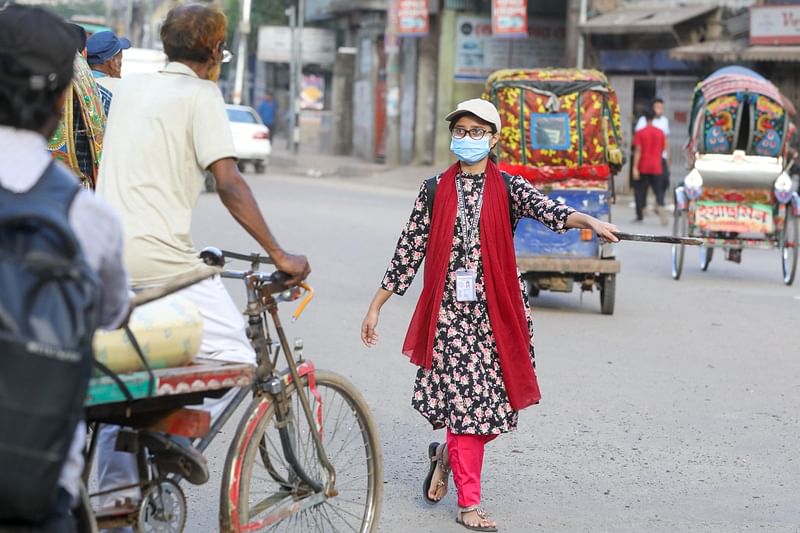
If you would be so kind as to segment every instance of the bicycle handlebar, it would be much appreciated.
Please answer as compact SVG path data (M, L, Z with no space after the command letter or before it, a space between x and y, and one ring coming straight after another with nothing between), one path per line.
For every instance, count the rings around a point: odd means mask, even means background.
M314 296L314 291L312 287L304 282L297 283L294 288L288 286L287 282L291 279L290 275L282 271L262 272L255 270L246 271L236 270L221 270L220 274L222 278L246 280L252 280L265 285L273 285L276 290L270 292L279 294L277 301L291 301L300 298L300 292L296 288L302 289L306 294L292 315L292 323L298 319ZM250 262L252 264L274 264L271 259L255 253L250 255L227 251L214 247L205 247L200 254L201 259L207 264L220 268L224 266L226 258L236 259Z
M238 260L247 261L253 263L253 262L261 264L274 264L274 262L271 258L263 256L259 254L255 253L249 255L225 250L220 250L224 257Z

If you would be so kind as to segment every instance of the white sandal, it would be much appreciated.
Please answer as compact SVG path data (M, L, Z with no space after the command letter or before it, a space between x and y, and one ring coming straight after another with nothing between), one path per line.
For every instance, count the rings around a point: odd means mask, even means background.
M489 526L481 525L484 521L488 520L489 516L487 512L476 505L463 508L459 507L456 522L466 528L473 531L488 532L497 532L498 530L496 526ZM480 520L477 524L470 524L465 522L462 518L463 514L475 511Z

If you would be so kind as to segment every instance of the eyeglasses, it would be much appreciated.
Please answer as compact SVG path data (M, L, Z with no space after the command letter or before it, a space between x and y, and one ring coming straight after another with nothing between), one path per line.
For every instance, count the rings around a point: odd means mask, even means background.
M454 127L451 131L452 137L456 139L463 139L468 133L471 138L475 140L479 140L483 138L487 133L491 133L491 131L480 128L472 128L468 130L462 127Z
M233 53L228 50L225 42L221 40L217 45L216 49L221 53L221 63L227 63L231 61L233 57Z

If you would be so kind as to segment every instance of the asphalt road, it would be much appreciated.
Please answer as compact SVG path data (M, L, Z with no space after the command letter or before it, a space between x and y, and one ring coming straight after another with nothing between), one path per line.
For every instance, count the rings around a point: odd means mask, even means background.
M598 293L543 294L533 301L538 370L543 402L522 412L518 431L497 439L487 448L482 501L504 532L677 532L800 531L800 476L798 407L800 400L800 283L790 289L781 284L779 252L746 252L740 266L715 258L708 272L700 272L696 252L689 250L682 281L670 279L669 245L624 243L616 248L623 267L618 279L616 313L612 316L600 315ZM414 186L375 186L376 179L335 180L271 175L249 180L278 239L288 249L309 255L317 297L299 322L289 326L289 335L305 339L306 354L318 367L336 370L356 383L372 406L383 442L384 494L381 532L465 532L455 522L455 490L434 508L423 503L420 486L426 471L425 451L430 440L442 440L409 405L415 369L399 352L421 279L404 298L393 298L385 308L379 328L381 344L373 350L364 349L358 338L360 321L386 267L415 195ZM193 231L197 246L214 245L245 251L254 250L254 242L230 219L215 194L201 197ZM190 516L187 532L216 531L220 474L233 423L209 451L213 479L203 487L186 486ZM617 206L614 214L623 230L661 232L654 217L641 226L625 223L634 217L628 206ZM242 287L230 286L237 302L243 302Z

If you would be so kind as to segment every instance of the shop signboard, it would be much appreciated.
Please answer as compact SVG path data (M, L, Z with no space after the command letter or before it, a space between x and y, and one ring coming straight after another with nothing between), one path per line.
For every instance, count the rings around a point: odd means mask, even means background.
M259 26L257 57L259 61L275 63L291 63L291 28L284 26ZM336 53L336 36L334 31L325 29L304 27L302 33L302 58L304 64L334 65Z
M755 45L775 45L800 44L800 5L789 5L750 7L750 44Z
M492 29L494 37L524 38L528 37L527 26L527 0L492 0Z
M397 36L415 37L427 35L429 31L429 0L395 0L397 8Z
M454 76L457 82L483 82L493 71L505 68L524 68L564 67L565 58L565 21L561 19L538 18L529 20L527 24L527 39L504 39L495 37L492 32L492 19L488 17L464 15L457 18L456 29L456 60Z

